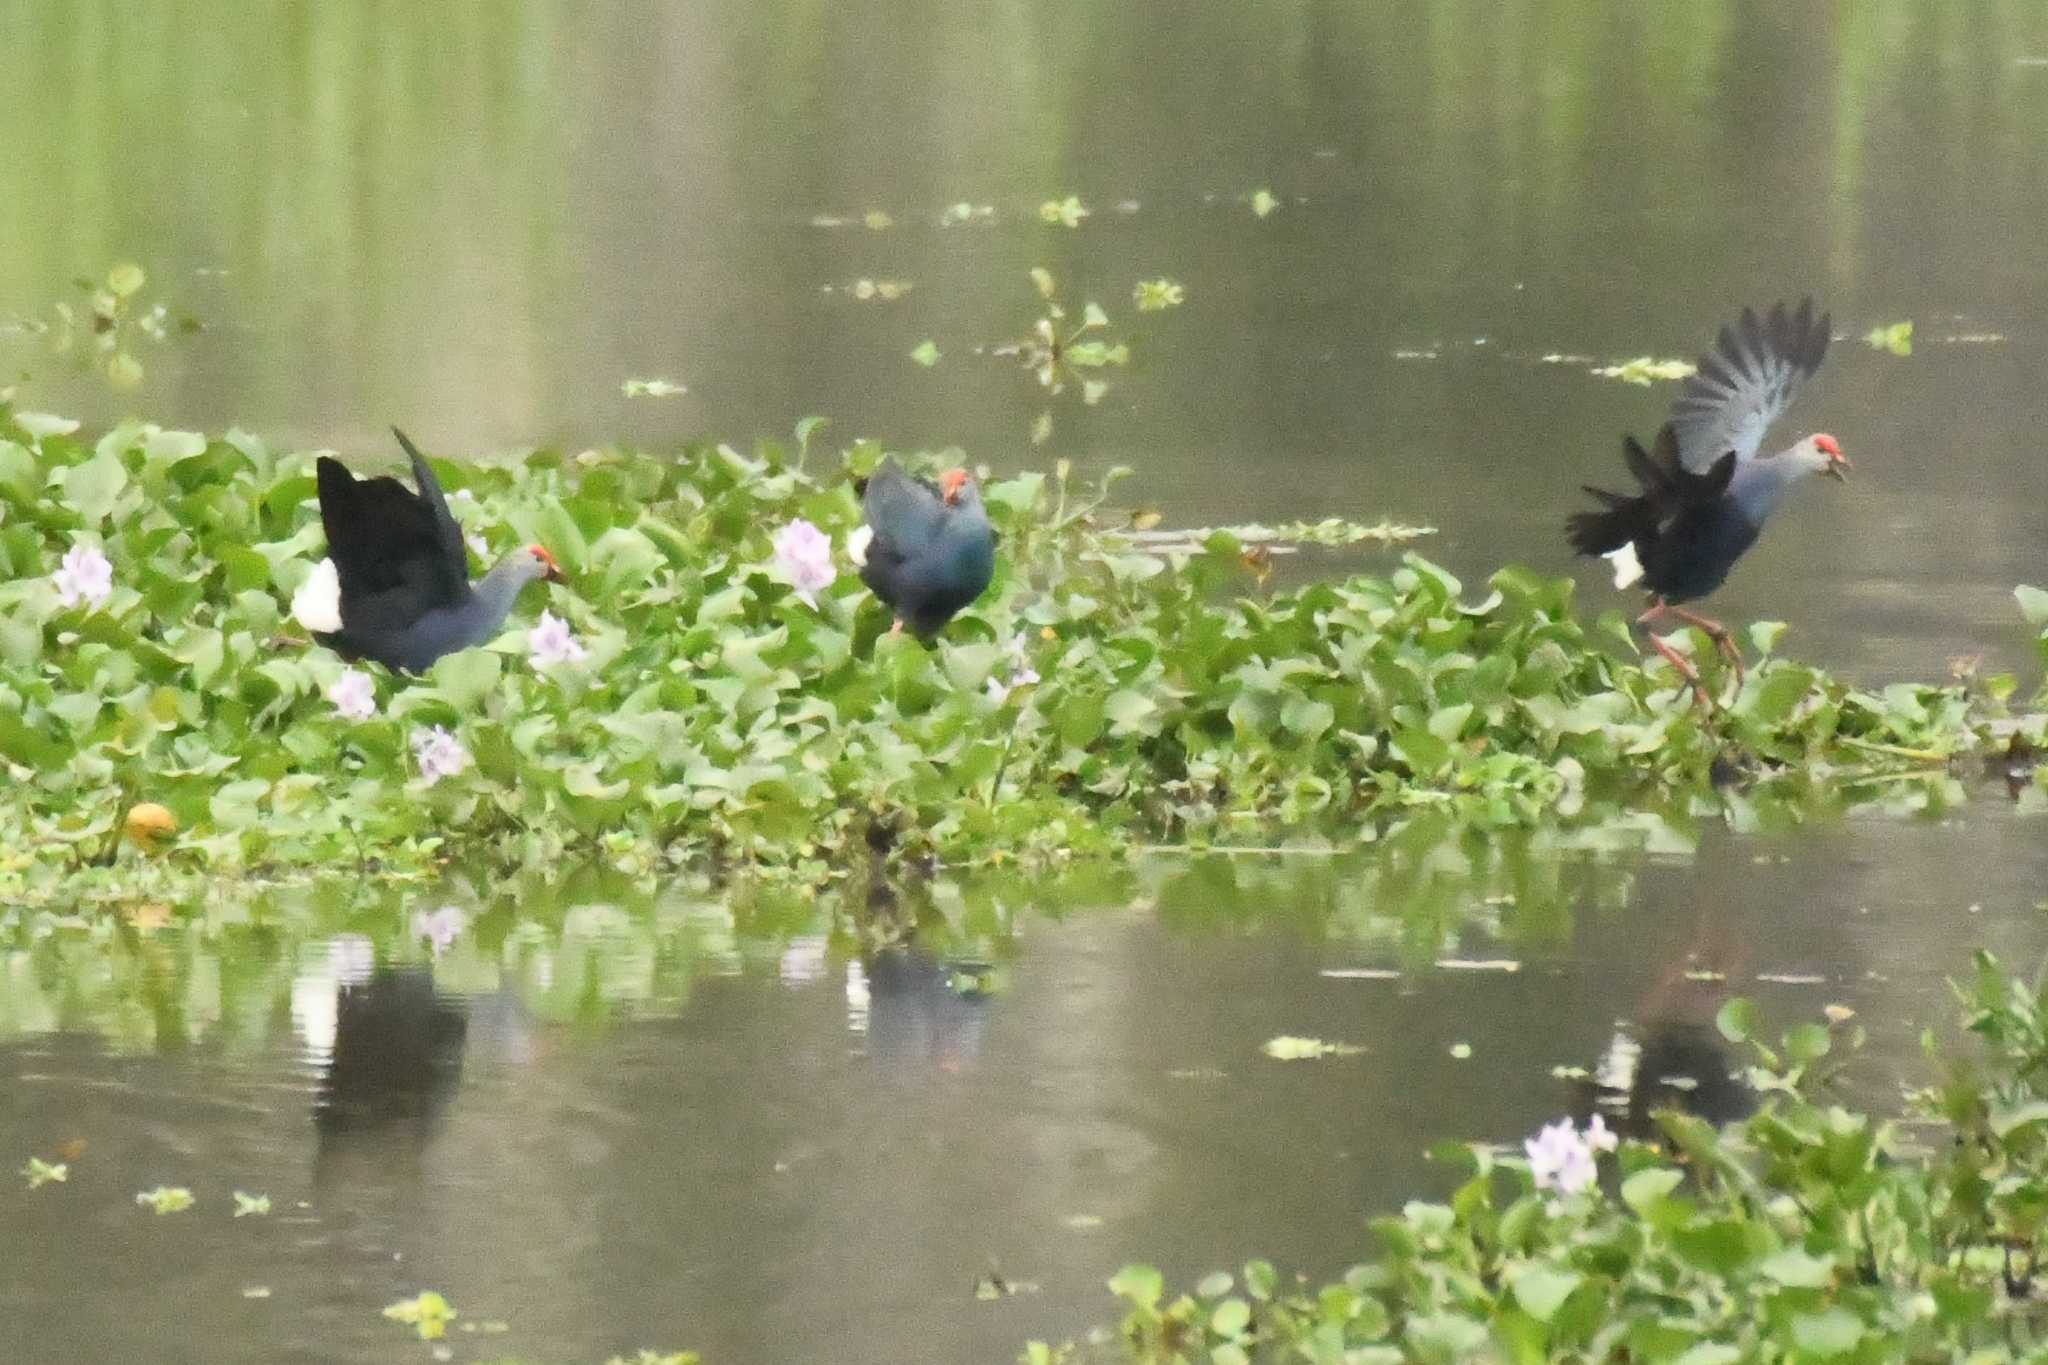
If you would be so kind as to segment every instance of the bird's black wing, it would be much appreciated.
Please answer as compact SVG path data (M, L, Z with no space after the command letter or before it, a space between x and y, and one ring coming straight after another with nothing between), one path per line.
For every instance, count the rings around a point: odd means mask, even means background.
M421 501L425 504L432 522L436 544L440 552L434 564L437 574L436 589L452 600L463 598L468 586L466 550L461 528L448 509L443 493L429 463L403 432L394 426L393 433L410 459Z
M336 566L344 622L351 631L395 629L409 624L425 611L460 600L461 588L448 592L444 550L431 511L420 497L390 476L358 480L336 460L324 456L317 462L316 477L329 554Z
M1753 310L1745 309L1738 323L1722 328L1715 347L1699 359L1697 372L1686 380L1669 422L1676 429L1680 462L1689 470L1705 473L1728 451L1744 462L1757 454L1767 431L1824 361L1830 338L1830 318L1825 313L1816 318L1810 297L1793 313L1781 301L1761 320Z

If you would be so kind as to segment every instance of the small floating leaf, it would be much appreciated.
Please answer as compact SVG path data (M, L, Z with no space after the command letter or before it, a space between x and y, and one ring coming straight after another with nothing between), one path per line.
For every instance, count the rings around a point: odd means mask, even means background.
M434 1291L424 1291L415 1298L391 1304L382 1310L382 1315L388 1319L415 1327L420 1340L438 1340L445 1336L447 1324L459 1315L442 1295Z
M108 361L106 373L109 382L116 390L130 390L140 385L144 377L144 367L127 352L118 352Z
M623 394L628 397L668 397L682 395L688 391L685 386L663 379L627 379L621 386Z
M1079 222L1091 213L1076 196L1070 195L1063 200L1047 200L1039 206L1039 216L1043 222L1053 225L1060 225L1070 228L1078 226Z
M1658 359L1648 356L1641 356L1630 360L1592 369L1596 376L1618 379L1626 383L1648 386L1654 381L1683 379L1695 373L1696 367L1688 361L1673 359Z
M36 1189L47 1183L62 1183L68 1180L68 1163L47 1163L37 1158L31 1157L21 1173L27 1180L29 1189Z
M1874 327L1864 338L1867 345L1874 349L1887 351L1895 356L1905 357L1912 354L1913 323L1908 320Z
M1360 1046L1343 1043L1335 1043L1315 1038L1283 1035L1274 1037L1261 1046L1267 1056L1280 1060L1307 1060L1333 1056L1355 1055L1364 1051Z
M118 298L127 298L138 292L146 282L146 276L142 267L131 262L122 262L112 267L107 278L107 289Z
M1140 312L1162 311L1180 306L1184 301L1185 293L1184 286L1169 279L1162 278L1152 281L1141 281L1134 286L1133 296L1136 306Z
M865 301L879 298L884 301L893 301L908 293L915 285L910 281L890 278L876 279L863 278L856 281L850 290L856 298Z
M1251 200L1251 206L1255 215L1262 219L1270 215L1279 205L1279 201L1269 190L1262 188L1253 193Z
M910 352L910 358L920 366L929 368L937 364L941 357L941 352L932 339L926 339Z
M184 1187L172 1187L160 1186L151 1190L138 1193L135 1197L137 1203L150 1208L159 1216L186 1210L194 1206L195 1200L190 1190Z
M863 218L863 222L866 228L873 231L881 231L886 230L894 226L894 220L889 214L881 210L877 209L868 211Z
M237 1189L232 1195L236 1205L233 1215L236 1219L246 1216L267 1216L271 1210L271 1201L267 1195L251 1195Z
M1056 290L1056 284L1054 278L1046 268L1040 266L1031 268L1029 273L1031 280L1042 297L1050 299ZM74 430L77 423L72 423Z

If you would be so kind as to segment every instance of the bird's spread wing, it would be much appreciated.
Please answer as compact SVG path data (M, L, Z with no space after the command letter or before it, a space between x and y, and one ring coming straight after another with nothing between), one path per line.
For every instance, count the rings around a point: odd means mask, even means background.
M865 520L874 533L868 554L899 563L936 538L946 518L946 507L937 489L929 483L911 478L892 460L885 460L867 480L863 498Z
M1741 462L1756 456L1768 427L1787 409L1806 380L1820 368L1830 339L1830 318L1824 314L1816 319L1810 297L1790 314L1781 301L1763 318L1746 308L1737 324L1722 328L1715 347L1699 359L1697 372L1686 380L1672 411L1671 424L1676 429L1680 460L1686 468L1703 474L1731 450Z
M444 566L445 556L431 511L420 497L391 476L357 480L337 461L324 456L318 461L316 473L323 524L339 581L342 615L351 629L393 628L408 624L426 610L460 600L461 584L451 594Z
M449 511L441 489L429 463L403 432L394 426L393 432L410 459L420 500L428 510L439 554L433 565L438 574L437 589L451 600L460 599L469 585L464 538L460 526Z

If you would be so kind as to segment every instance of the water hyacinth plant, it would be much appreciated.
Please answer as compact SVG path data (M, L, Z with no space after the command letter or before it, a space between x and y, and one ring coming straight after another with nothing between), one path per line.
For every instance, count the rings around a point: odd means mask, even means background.
M1149 541L1061 470L985 481L982 496L1001 539L995 583L930 646L887 635L889 616L832 557L835 541L854 551L861 512L852 486L885 456L865 442L816 475L782 445L689 447L660 459L611 451L460 471L493 554L533 541L555 546L571 584L514 611L500 640L442 658L422 677L382 681L307 640L293 606L314 599L323 544L310 455L275 451L241 432L219 440L132 423L98 437L0 418L0 816L23 835L9 887L47 892L100 857L128 802L158 802L176 820L163 865L192 873L468 858L506 867L550 864L577 850L830 880L877 824L929 854L1072 856L1148 843L1370 840L1425 813L1496 828L1702 801L1714 773L1854 793L1857 779L1921 768L1941 802L1961 793L1942 760L1987 743L1994 722L2038 735L2040 721L2002 716L2012 683L1859 689L1769 656L1720 712L1688 706L1669 667L1643 665L1618 613L1589 628L1572 613L1572 583L1505 568L1476 590L1412 553L1387 570L1275 589L1235 530ZM83 622L48 586L69 553L95 543L119 584ZM1302 530L1331 544L1386 544L1394 530L1337 523ZM78 561L80 594L107 575ZM1759 627L1751 644L1769 654L1778 630ZM1861 789L1893 802L1907 786Z
M1125 1266L1107 1285L1125 1306L1120 1331L1082 1344L1029 1344L1023 1361L1247 1362L1578 1361L1729 1365L1742 1361L2034 1361L2048 1351L2048 1321L2039 1300L2048 1168L2048 1016L2038 984L2012 979L1992 957L1980 953L1973 979L1956 987L1976 1047L1966 1055L1925 1043L1939 1080L1908 1095L1905 1124L1845 1106L1833 1091L1829 1058L1861 1047L1863 1034L1838 1013L1790 1028L1771 1046L1755 1035L1750 1002L1735 999L1721 1010L1720 1033L1746 1053L1745 1081L1765 1098L1752 1117L1721 1127L1674 1107L1656 1112L1654 1132L1623 1144L1596 1118L1582 1131L1567 1119L1544 1129L1521 1161L1485 1144L1447 1144L1434 1154L1458 1175L1444 1202L1416 1200L1373 1222L1373 1253L1327 1284L1283 1276L1263 1260L1205 1277L1189 1292L1169 1296L1163 1275L1148 1265ZM1616 1170L1603 1179L1594 1156L1610 1150Z

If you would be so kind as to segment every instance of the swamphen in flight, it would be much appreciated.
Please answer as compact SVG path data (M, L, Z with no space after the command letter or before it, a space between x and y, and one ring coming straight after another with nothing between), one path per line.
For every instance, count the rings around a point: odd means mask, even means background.
M1721 329L1716 347L1700 359L1649 453L1632 436L1623 438L1625 458L1642 491L1632 497L1586 486L1602 507L1570 516L1567 535L1577 552L1614 559L1618 587L1640 580L1650 593L1649 607L1636 621L1647 627L1670 615L1702 629L1734 666L1739 688L1743 674L1741 654L1724 626L1678 606L1716 590L1791 487L1814 473L1842 479L1850 464L1832 435L1815 433L1774 454L1758 454L1764 435L1822 363L1830 340L1829 317L1815 318L1810 298L1794 314L1778 303L1764 319L1746 308L1737 324ZM1699 700L1708 700L1695 668L1653 632L1652 645L1684 675Z
M894 461L886 458L861 487L868 539L855 556L863 583L896 614L895 631L907 627L921 639L929 639L984 592L993 578L995 535L972 477L963 469L946 470L937 485L908 476Z
M538 544L516 550L490 569L474 587L469 583L464 541L430 466L402 431L393 431L410 459L418 492L410 491L393 476L356 480L340 462L324 456L317 461L318 496L329 549L339 580L341 629L315 637L345 657L374 660L394 670L420 673L443 655L486 642L497 634L520 591L536 579L563 581L554 557Z

